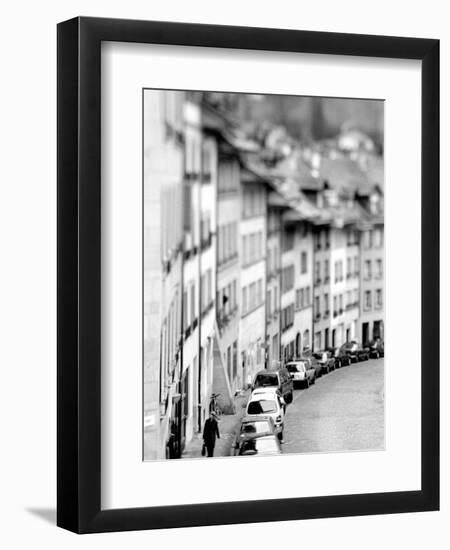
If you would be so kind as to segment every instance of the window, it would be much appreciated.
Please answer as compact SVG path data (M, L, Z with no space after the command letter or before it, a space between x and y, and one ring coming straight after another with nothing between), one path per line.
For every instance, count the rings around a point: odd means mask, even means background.
M185 330L188 326L189 324L188 307L188 295L187 291L183 291L183 326Z
M191 294L190 313L190 322L193 322L196 316L196 293L195 284L192 284L191 289Z
M377 289L375 292L375 308L377 309L381 309L383 304L382 303L382 291L381 289Z
M186 418L189 414L189 367L187 367L181 383L181 396L183 412L183 416Z
M248 236L243 236L242 241L242 258L244 266L247 262L248 264Z
M370 260L366 260L364 263L364 279L366 280L370 280L372 275L371 270L371 262Z
M337 296L334 296L333 299L333 316L336 317L338 313L338 307Z
M346 273L346 277L347 279L350 278L352 270L352 269L351 265L352 261L350 257L348 257L347 260Z
M247 311L247 287L244 287L242 290L242 314L245 314Z
M282 242L283 252L288 251L293 249L294 245L294 231L290 228L286 228L283 233L282 236Z
M249 287L249 291L248 306L249 310L251 310L255 308L256 304L256 283L251 283Z
M237 161L229 161L221 160L219 164L218 171L218 192L221 193L237 191L238 190L240 177L239 170L239 166Z
M320 250L321 248L321 236L320 231L314 234L314 246L315 250Z
M220 264L228 261L232 258L237 255L237 242L236 237L237 233L236 222L224 225L218 227L218 242L217 246L218 250L218 263ZM208 237L204 236L203 239L207 238L209 243L209 234L210 228L208 225ZM208 217L208 223L210 226L210 220Z
M237 339L233 344L233 366L232 377L233 379L236 378L237 374Z
M305 251L301 252L301 272L302 274L306 274L307 272L307 252L303 252Z
M329 280L330 275L329 271L329 260L325 260L324 264L325 272L324 276L325 280L325 282L328 282Z
M293 325L294 317L294 304L292 304L283 309L282 313L281 326L282 330L286 330L292 326Z
M383 237L382 230L380 229L376 229L373 234L374 246L377 248L381 248L383 244Z
M364 296L364 310L370 310L372 306L371 301L371 291L365 291Z
M248 239L249 243L248 245L249 247L248 253L249 251L248 257L247 259L248 263L253 263L255 260L257 254L256 247L256 234L250 234Z
M211 303L212 299L212 273L211 269L208 269L207 274L207 301L208 305Z
M200 221L200 225L201 243L203 248L205 248L210 245L210 214L208 213L204 213L206 214L203 214Z
M317 261L315 263L315 277L314 275L315 282L316 284L320 284L321 280L320 279L320 263L321 262Z
M343 294L339 295L339 313L342 313L343 311L343 295L341 295Z
M329 296L330 295L326 294L324 296L324 307L325 313L327 313L328 315L329 309Z
M359 272L359 260L358 256L355 256L354 259L354 263L353 261L354 267L354 276L358 276Z
M293 289L294 285L294 266L292 265L284 268L283 268L281 276L281 284L282 292L284 293L288 291Z
M267 313L267 317L270 317L272 314L271 308L272 304L271 297L271 292L272 291L268 290L266 296L266 303Z
M382 261L381 259L377 259L376 262L376 275L375 275L377 279L381 279L383 276L383 272Z
M315 296L314 308L314 312L316 317L320 316L320 298L318 295L316 298Z
M244 217L249 217L260 216L264 214L265 208L265 197L264 192L259 185L246 185L243 194L242 208L242 212Z
M314 349L316 350L320 350L321 348L321 333L320 331L315 333Z
M363 245L365 249L369 249L372 248L372 231L370 230L366 230L363 235Z
M305 306L309 306L311 302L311 293L310 286L308 286L305 291Z
M206 284L206 274L202 274L204 275L201 275L200 288L200 299L201 303L200 304L201 312L205 311L206 305L206 291L207 293Z
M309 330L307 330L304 332L303 341L303 345L304 345L303 349L304 349L310 346L310 335Z
M262 279L259 279L257 283L257 303L258 307L263 301L262 288Z
M202 149L202 163L203 181L204 183L208 183L210 182L211 174L211 154L208 146L204 142Z
M295 303L296 309L300 309L302 307L301 304L301 289L297 289L296 292L296 296Z

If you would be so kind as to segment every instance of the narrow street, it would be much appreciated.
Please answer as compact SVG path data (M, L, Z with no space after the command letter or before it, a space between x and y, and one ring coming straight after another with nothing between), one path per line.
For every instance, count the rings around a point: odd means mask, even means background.
M384 449L384 358L354 364L337 370L317 380L316 384L305 390L295 390L293 403L288 406L284 434L283 453L300 453Z

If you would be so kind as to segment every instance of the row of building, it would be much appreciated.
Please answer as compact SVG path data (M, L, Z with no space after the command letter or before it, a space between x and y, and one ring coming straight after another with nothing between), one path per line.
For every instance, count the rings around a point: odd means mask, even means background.
M383 160L366 151L340 152L328 144L312 150L291 149L285 158L243 135L238 124L200 92L144 91L144 192L144 459L179 458L184 447L203 426L213 393L219 393L224 412L232 412L234 393L247 387L256 372L275 361L301 355L303 351L336 347L353 338L363 342L383 336L384 307L383 182L370 181L368 166Z

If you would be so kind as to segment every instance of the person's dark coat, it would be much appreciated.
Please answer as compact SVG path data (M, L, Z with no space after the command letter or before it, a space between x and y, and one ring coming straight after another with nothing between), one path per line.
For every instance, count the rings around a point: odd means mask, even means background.
M216 437L220 438L217 419L213 418L209 418L205 421L203 433L203 438L204 442L207 447L215 447Z

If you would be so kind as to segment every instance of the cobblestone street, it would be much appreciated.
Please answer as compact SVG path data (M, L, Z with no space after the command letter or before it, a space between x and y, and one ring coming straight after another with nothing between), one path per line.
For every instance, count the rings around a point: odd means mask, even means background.
M288 407L284 435L285 441L283 448L283 453L299 453L383 449L384 445L384 358L354 364L337 370L317 380L316 384L308 389L296 391L293 403Z

